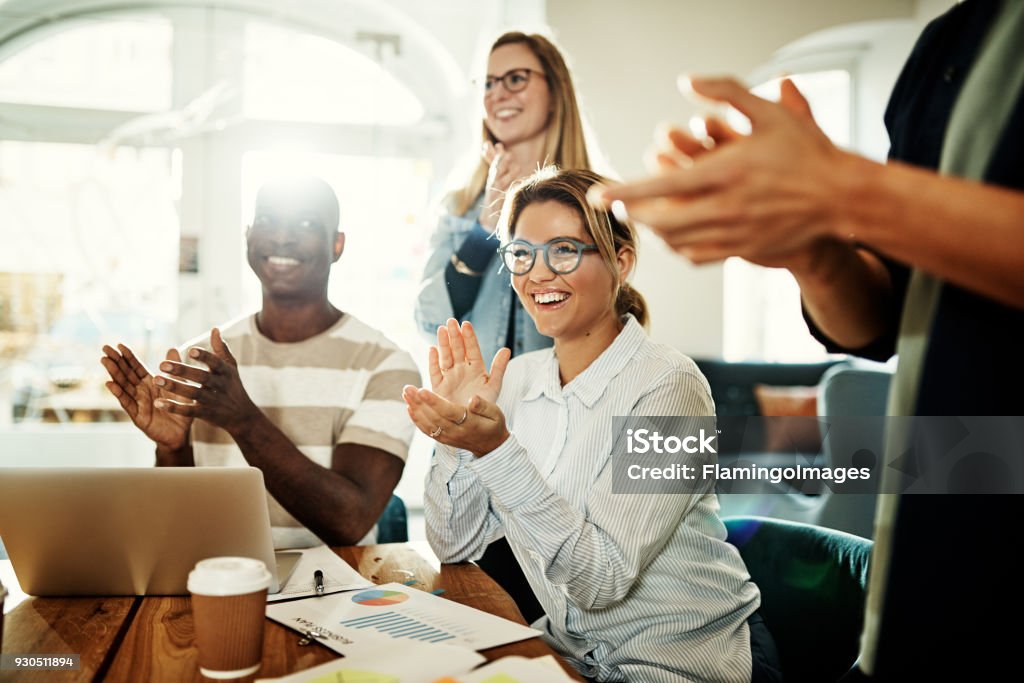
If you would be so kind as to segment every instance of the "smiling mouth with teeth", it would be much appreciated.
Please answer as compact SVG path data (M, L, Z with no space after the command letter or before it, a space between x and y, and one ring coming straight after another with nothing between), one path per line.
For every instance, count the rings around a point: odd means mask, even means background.
M296 266L300 264L299 260L290 257L278 256L269 256L265 258L270 265L279 266Z
M542 293L537 293L532 296L537 304L544 304L557 303L568 299L570 295L565 292L546 292Z

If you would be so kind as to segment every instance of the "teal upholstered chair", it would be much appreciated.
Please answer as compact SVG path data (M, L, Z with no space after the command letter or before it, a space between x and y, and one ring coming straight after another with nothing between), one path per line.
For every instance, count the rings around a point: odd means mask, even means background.
M759 517L732 517L724 520L728 533L728 541L737 547L762 595L761 612L778 648L784 679L789 683L826 683L838 680L855 664L858 651L872 541L819 526Z
M403 499L393 494L378 522L377 543L387 543L408 542L408 537L407 511Z

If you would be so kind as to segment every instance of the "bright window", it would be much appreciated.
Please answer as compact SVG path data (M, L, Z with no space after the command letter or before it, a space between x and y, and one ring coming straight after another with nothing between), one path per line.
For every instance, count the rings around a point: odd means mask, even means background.
M118 405L103 389L104 371L97 361L101 344L123 340L147 359L167 347L177 311L177 246L178 224L174 201L178 191L170 171L171 151L164 149L98 149L93 145L0 141L0 216L0 242L5 246L0 252L0 360L10 368L13 397L8 397L15 420L120 419ZM67 410L72 404L83 407L81 411Z
M63 31L43 38L0 63L0 101L84 108L152 112L170 108L172 75L171 54L173 29L170 21L153 15L140 20L86 20Z
M727 259L724 267L725 339L724 357L734 361L755 359L782 362L811 361L827 357L826 350L809 333L801 313L799 286L787 270L762 268L737 258ZM845 70L828 70L790 76L795 84L808 100L818 124L834 143L842 147L849 147L852 139L852 94L850 73ZM772 79L753 88L754 93L767 99L778 99L780 79Z
M414 326L412 308L431 227L425 216L434 187L434 155L444 157L443 143L411 127L425 118L424 106L393 73L412 74L422 65L396 64L398 41L350 45L251 13L222 9L177 8L130 16L92 15L49 25L0 62L0 335L0 421L93 421L125 418L103 385L106 376L98 361L102 343L128 342L152 368L167 348L259 305L259 288L238 247L260 183L286 170L322 175L338 192L348 244L329 293L334 303L382 330L421 361L426 349ZM314 152L280 152L297 141ZM382 30L365 32L382 39L394 35Z
M245 31L245 48L243 112L247 117L257 119L355 124L409 125L423 118L424 108L412 93L377 63L356 51L325 38L256 21L249 21Z

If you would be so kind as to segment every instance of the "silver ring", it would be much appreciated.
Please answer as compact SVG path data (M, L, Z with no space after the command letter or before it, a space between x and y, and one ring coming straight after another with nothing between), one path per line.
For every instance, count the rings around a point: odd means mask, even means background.
M432 432L428 435L432 438L436 438L438 436L443 432L443 427L439 426Z
M453 423L456 425L460 425L467 419L468 415L468 409L469 408L465 409L464 415L458 420Z

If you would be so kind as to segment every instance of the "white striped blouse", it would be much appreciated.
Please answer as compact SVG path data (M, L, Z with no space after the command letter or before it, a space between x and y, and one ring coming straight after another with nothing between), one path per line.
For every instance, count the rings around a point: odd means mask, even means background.
M586 676L603 681L750 681L751 665L748 619L761 600L736 549L727 543L715 494L624 494L612 492L613 416L707 416L715 413L708 385L693 361L672 348L651 341L631 315L615 341L581 374L563 388L553 348L514 358L507 371L499 401L512 436L498 448L481 458L438 444L426 482L426 518L428 538L436 554L446 563L478 559L490 542L505 535L547 615L537 622L549 643Z

